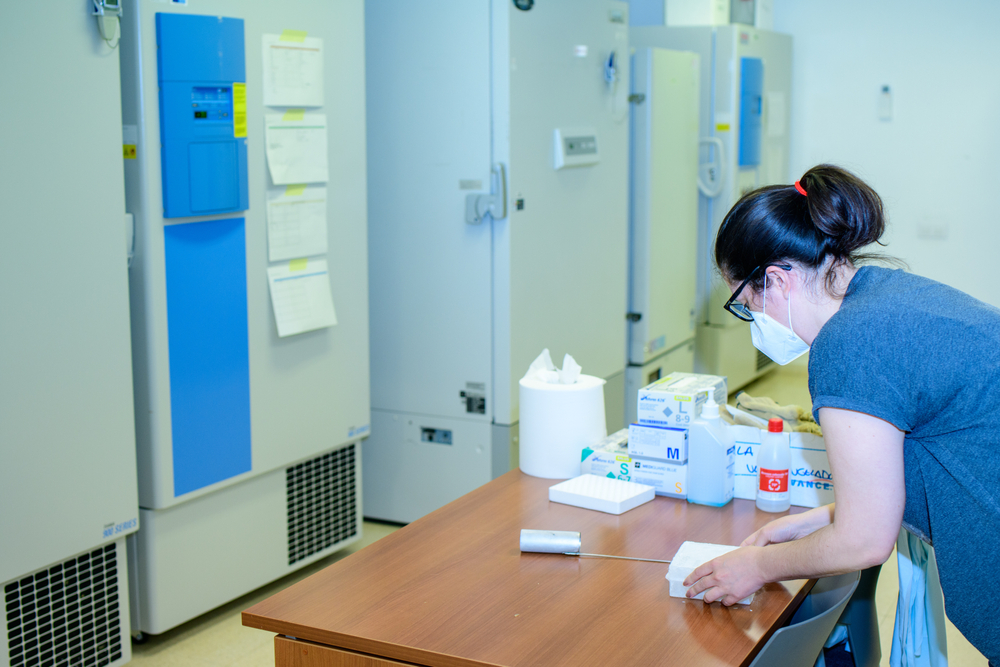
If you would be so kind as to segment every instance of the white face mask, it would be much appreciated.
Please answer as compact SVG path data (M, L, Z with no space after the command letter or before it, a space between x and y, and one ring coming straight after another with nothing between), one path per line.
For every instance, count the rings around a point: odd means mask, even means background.
M789 327L784 326L766 313L766 280L765 278L763 307L764 313L753 313L754 320L751 324L751 330L752 342L755 347L779 365L786 365L809 350L809 346L790 328L792 324L790 302L790 297L788 303L788 315Z

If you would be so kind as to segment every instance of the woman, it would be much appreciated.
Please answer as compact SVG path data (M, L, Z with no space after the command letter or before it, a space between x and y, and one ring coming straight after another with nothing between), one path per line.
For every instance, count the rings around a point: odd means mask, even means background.
M948 617L992 663L1000 666L1000 615L995 610L1000 572L1000 319L1000 311L948 286L898 270L858 265L862 248L879 241L886 225L879 196L851 172L823 164L808 171L794 186L771 186L746 194L727 215L716 238L715 261L733 293L725 309L750 322L754 345L781 365L810 349L809 384L814 413L822 427L835 482L835 504L779 518L747 538L740 549L701 566L688 579L690 597L705 590L705 600L732 604L768 582L832 575L882 564L891 554L901 524L934 546Z

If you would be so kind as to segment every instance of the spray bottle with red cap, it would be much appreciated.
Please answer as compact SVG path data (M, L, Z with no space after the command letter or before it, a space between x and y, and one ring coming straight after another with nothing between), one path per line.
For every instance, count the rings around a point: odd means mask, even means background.
M756 497L756 508L769 512L783 512L789 509L790 503L789 475L790 461L790 442L787 434L783 433L783 421L779 418L771 418L768 423L768 431L763 434L761 444L757 454L758 482Z

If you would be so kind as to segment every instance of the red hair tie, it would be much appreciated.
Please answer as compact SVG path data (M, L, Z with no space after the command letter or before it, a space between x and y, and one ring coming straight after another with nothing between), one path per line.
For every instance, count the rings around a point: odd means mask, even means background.
M806 190L801 186L799 181L795 181L794 186L795 188L800 194L804 196L808 196Z

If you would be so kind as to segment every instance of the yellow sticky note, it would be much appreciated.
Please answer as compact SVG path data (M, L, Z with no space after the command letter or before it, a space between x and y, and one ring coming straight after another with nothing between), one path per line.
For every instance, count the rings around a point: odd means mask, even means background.
M305 184L291 184L286 186L285 196L301 196L305 192L307 185Z
M728 124L717 124L716 127L716 131L721 132L725 132L730 130L730 125Z
M305 109L290 109L285 112L282 118L283 121L302 121L304 118Z
M136 159L136 145L123 144L123 155L124 159Z
M307 258L302 258L300 259L294 259L289 262L289 271L301 271L306 269L307 265Z
M246 83L233 83L233 109L234 131L234 137L247 137L246 103Z
M278 41L300 42L304 42L307 36L307 31L291 30L283 30Z

